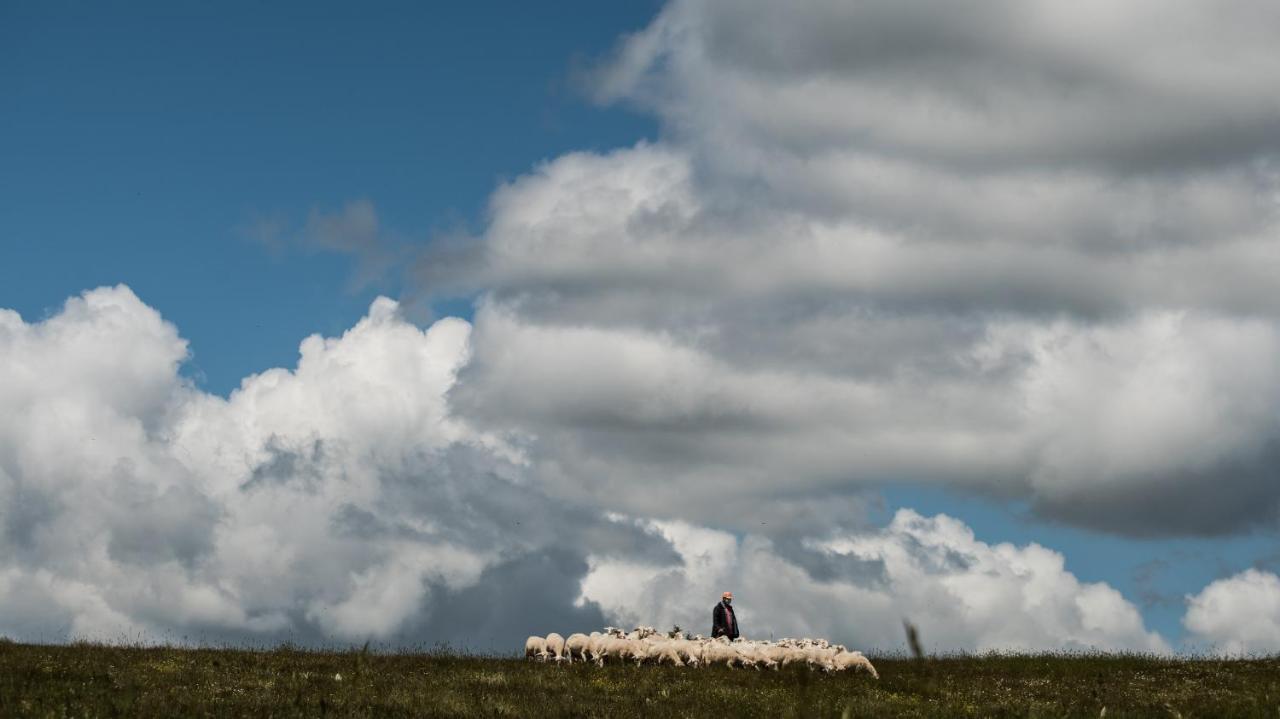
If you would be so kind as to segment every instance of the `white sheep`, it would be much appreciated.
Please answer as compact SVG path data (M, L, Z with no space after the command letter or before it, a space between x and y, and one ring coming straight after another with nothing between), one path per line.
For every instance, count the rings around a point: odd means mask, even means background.
M673 645L686 666L696 667L700 665L702 660L702 646L701 642L684 639L673 640Z
M806 640L799 640L784 648L784 652L779 662L782 668L797 663L805 664L811 668L829 671L835 669L830 659L835 650L824 649Z
M589 636L586 651L586 659L592 661L596 661L602 654L604 642L613 636L607 633L593 632Z
M596 657L596 662L598 666L603 666L607 659L616 659L620 661L625 661L633 656L631 641L627 639L614 636L608 636L601 644L600 649Z
M806 655L804 650L794 645L782 647L781 658L777 660L782 668L795 663L806 663Z
M808 665L812 668L827 672L835 671L835 667L834 658L836 651L827 646L810 647L807 652Z
M564 641L564 647L566 658L570 663L575 659L586 661L586 653L589 641L589 637L581 633L573 633Z
M704 642L702 653L702 660L705 665L720 663L732 668L739 664L739 655L727 641L722 642L717 639Z
M644 660L659 664L667 662L675 666L685 666L676 640L665 639L642 640L644 656Z
M764 642L758 649L763 656L767 658L773 669L778 669L782 664L790 649L786 646L779 643L774 643Z
M553 632L546 636L546 652L558 662L564 660L565 641L563 637L557 633Z
M851 669L867 671L874 679L879 679L878 673L869 660L860 652L853 652L846 651L837 653L834 659L835 671L842 671Z
M613 627L606 627L604 634L597 635L593 633L592 640L588 648L589 658L599 666L603 666L605 660L610 656L617 658L622 654L626 654L626 645L611 644L616 641L626 641L623 630ZM609 654L612 647L613 653Z
M779 668L778 662L774 657L774 647L770 642L764 641L750 641L745 643L745 647L738 650L741 653L745 652L749 654L755 668L763 668L776 670Z
M529 636L526 641L525 648L525 657L539 659L537 660L545 661L547 655L546 642L545 637L534 636Z

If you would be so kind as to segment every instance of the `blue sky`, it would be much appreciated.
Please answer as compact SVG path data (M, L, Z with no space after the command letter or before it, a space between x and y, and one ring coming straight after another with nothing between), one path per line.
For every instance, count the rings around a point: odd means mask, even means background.
M293 244L274 248L255 237L272 222L288 237L299 235L311 212L336 213L353 201L371 202L383 232L408 246L427 247L438 237L484 234L493 190L568 152L604 153L645 141L712 148L697 109L682 116L641 89L605 105L590 101L582 78L627 35L647 27L663 7L657 2L606 3L575 1L554 3L224 3L6 3L0 10L0 307L16 309L29 324L56 315L67 298L98 286L124 284L176 326L193 353L181 371L205 391L225 397L249 374L297 363L299 342L312 333L337 337L367 314L375 296L408 294L396 271L359 283L356 257ZM1083 581L1109 583L1142 609L1147 625L1175 643L1182 638L1183 597L1254 565L1276 571L1275 531L1248 527L1206 538L1197 532L1132 539L1033 514L1027 502L986 499L999 493L940 489L928 482L886 486L882 523L900 506L958 517L984 542L1040 543L1065 555L1067 569ZM436 302L434 314L474 318L468 295ZM696 92L673 81L669 96ZM738 171L711 164L709 177Z
M390 277L377 287L352 287L350 258L323 253L270 253L245 231L268 218L299 226L312 208L333 212L352 199L375 200L382 224L420 242L437 233L474 228L495 185L565 151L626 145L656 133L652 118L586 103L576 84L574 67L611 49L619 34L641 28L656 9L648 2L611 6L589 2L534 4L476 2L460 4L387 3L369 10L339 3L210 5L198 3L136 3L110 7L92 3L7 3L0 29L0 90L7 102L0 119L0 190L7 199L0 208L8 259L0 269L5 305L35 319L85 288L124 282L181 328L195 354L189 369L209 391L226 394L248 373L294 363L299 340L312 332L339 333L362 315L377 292L397 294Z

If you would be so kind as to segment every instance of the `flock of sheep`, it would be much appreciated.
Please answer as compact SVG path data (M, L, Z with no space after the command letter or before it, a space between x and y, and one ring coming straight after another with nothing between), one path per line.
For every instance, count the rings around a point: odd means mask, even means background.
M861 652L847 650L843 645L831 645L826 639L782 639L778 641L729 640L724 637L710 638L682 634L679 627L663 635L652 627L640 626L629 633L607 626L604 632L575 633L566 638L554 632L545 637L530 636L525 643L525 657L533 660L562 662L589 661L601 667L608 661L659 664L694 667L722 664L726 666L776 669L796 664L823 671L863 670L878 679L877 671Z

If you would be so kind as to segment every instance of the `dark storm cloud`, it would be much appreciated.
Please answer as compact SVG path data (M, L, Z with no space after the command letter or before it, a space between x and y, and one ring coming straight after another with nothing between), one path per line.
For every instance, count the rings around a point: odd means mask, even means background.
M345 504L334 516L335 526L340 532L366 540L398 538L448 542L483 551L521 547L529 550L589 548L592 554L658 565L673 563L678 557L667 540L630 523L609 520L593 507L563 499L553 499L532 486L514 483L499 473L513 471L494 462L492 457L479 448L460 446L445 454L421 459L412 473L388 472L382 476L383 493L378 502L367 509ZM406 522L389 522L388 517L431 517L431 528L422 530Z
M3 528L4 545L16 552L24 552L33 548L37 543L37 535L43 530L50 526L60 510L60 504L51 492L43 491L36 485L24 483L16 483L0 516Z
M857 586L874 588L884 586L887 577L885 564L882 559L865 559L854 556L815 551L794 540L775 541L774 546L778 554L805 570L812 579L819 582L839 582L852 584Z
M524 638L533 635L544 636L553 631L567 637L570 633L600 631L608 622L598 605L589 601L577 605L581 581L589 568L582 554L566 549L544 549L509 557L488 568L474 585L461 590L440 589L433 593L432 607L409 633L430 644L445 643L456 649L499 654L522 654Z
M126 496L120 497L112 507L118 511L107 547L109 555L115 560L144 566L169 561L177 561L190 568L213 550L214 528L221 517L221 508L212 500L190 487L175 486L158 493L146 486L126 486L123 491Z
M312 442L310 446L295 450L282 445L278 438L269 438L264 448L267 459L257 464L250 473L250 477L240 488L249 491L260 485L274 483L283 483L293 479L303 479L315 476L319 469L324 443L318 439Z
M1126 533L1135 536L1157 537L1167 535L1169 526L1176 526L1184 536L1216 536L1249 529L1274 530L1280 523L1280 441L1274 440L1254 456L1235 457L1201 468L1179 467L1132 482L1080 492L1037 498L1032 507L1041 515L1080 526L1103 530L1124 525Z
M1168 5L1142 2L1076 4L1069 9L1053 3L994 0L942 4L909 0L905 2L807 2L800 9L761 2L675 2L651 27L627 44L600 84L603 97L631 96L659 110L681 132L742 131L759 144L815 157L838 147L972 169L1083 166L1121 173L1164 172L1243 161L1276 149L1280 120L1268 91L1280 69L1266 50L1279 17L1270 4L1248 0ZM727 104L738 111L736 117L715 108Z

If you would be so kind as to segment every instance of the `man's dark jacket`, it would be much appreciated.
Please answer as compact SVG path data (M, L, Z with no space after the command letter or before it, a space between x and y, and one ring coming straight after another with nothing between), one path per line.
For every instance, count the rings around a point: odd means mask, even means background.
M739 637L740 631L736 615L731 606L727 610L732 616L733 620L732 625L732 630L729 629L729 623L726 617L726 605L722 600L713 608L713 620L712 637L726 636L730 639L735 639Z

